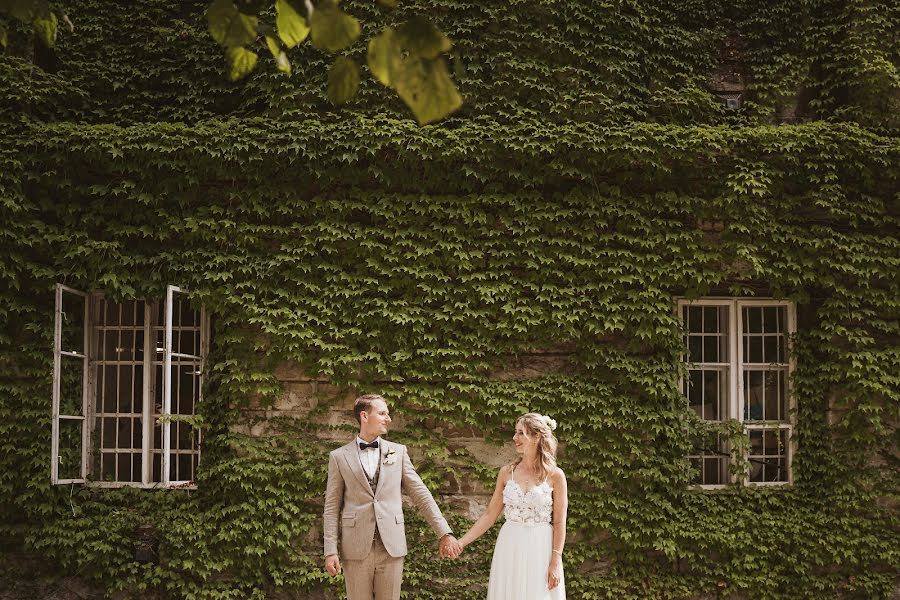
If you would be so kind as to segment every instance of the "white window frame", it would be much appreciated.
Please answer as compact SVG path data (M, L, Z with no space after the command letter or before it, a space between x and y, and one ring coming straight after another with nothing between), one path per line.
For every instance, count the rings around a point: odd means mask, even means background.
M61 284L57 284L55 292L54 343L54 359L52 381L51 467L51 484L85 483L88 468L87 457L87 450L89 443L89 429L88 425L89 407L89 294ZM81 462L79 478L59 478L59 457L60 421L81 421ZM62 356L77 358L83 361L82 380L82 415L60 415ZM63 308L63 294L69 294L82 297L84 303L82 346L82 352L62 349L62 324L66 317Z
M94 308L103 298L102 292L86 293L57 283L54 328L54 362L52 392L51 484L65 484L80 483L91 487L112 488L127 487L197 489L194 481L171 481L171 421L167 417L171 416L172 398L171 370L173 357L198 361L197 405L201 402L204 373L209 346L210 317L204 307L200 306L200 356L172 352L173 326L172 310L174 294L188 294L189 290L176 286L167 286L164 309L164 342L162 348L157 348L153 331L153 313L156 303L144 299L143 387L140 396L134 395L133 403L141 402L141 444L142 468L141 481L104 481L91 479L92 457L91 435L95 426L95 407L97 384L94 375L99 350L96 346ZM63 479L58 476L60 432L60 419L82 420L81 477ZM81 358L84 362L81 415L60 415L61 365L62 356ZM63 293L75 294L84 298L83 354L61 348ZM158 353L162 353L163 374L162 409L159 415L161 422L161 449L154 448L153 396L151 389L154 365L159 363L155 358ZM152 459L154 452L162 451L160 481L152 481ZM199 464L202 432L198 431L196 455Z
M796 304L790 301L764 298L705 297L697 299L676 298L676 317L684 324L682 317L683 308L687 306L727 306L729 339L728 354L728 413L722 420L735 419L743 423L748 449L740 458L745 464L749 462L749 432L771 430L786 431L785 457L786 481L766 482L751 482L748 474L743 476L729 475L730 484L691 484L695 488L712 489L724 488L731 484L739 484L756 487L792 485L794 480L793 457L797 449L797 441L794 432L796 416L796 400L793 391L793 374L796 364L791 347L791 336L797 332ZM784 421L744 420L745 400L743 393L744 371L750 370L744 362L743 349L743 307L785 307L786 323L784 333L787 362L779 365L786 365L785 390L786 396ZM753 371L766 370L766 363L753 363ZM684 389L682 378L679 382L679 389ZM685 364L690 364L685 354ZM734 464L729 458L729 465Z
M190 487L194 484L188 480L171 481L171 419L172 392L171 375L172 358L180 358L190 360L195 360L199 363L198 370L198 396L197 403L202 402L203 374L205 365L206 347L208 338L206 325L207 321L205 307L201 306L200 311L201 332L200 337L200 356L172 352L173 307L175 294L189 294L187 290L170 284L167 288L165 304L165 316L163 374L163 405L161 414L162 422L161 440L162 444L161 485L169 487ZM198 431L198 446L197 453L199 465L201 450L201 441L202 432ZM145 409L149 406L145 402Z

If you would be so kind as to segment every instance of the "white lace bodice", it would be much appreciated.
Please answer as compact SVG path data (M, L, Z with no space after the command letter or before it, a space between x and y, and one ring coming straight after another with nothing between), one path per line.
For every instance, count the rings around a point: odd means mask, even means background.
M552 519L552 510L553 506L552 489L548 484L546 480L525 491L515 480L512 475L503 489L504 511L504 516L507 521L529 524L550 524Z

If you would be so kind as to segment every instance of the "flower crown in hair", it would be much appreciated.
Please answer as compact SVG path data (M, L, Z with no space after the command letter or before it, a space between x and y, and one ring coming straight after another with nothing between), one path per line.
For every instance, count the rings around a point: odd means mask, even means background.
M547 415L540 415L541 419L550 430L553 431L557 428L557 422L553 419Z

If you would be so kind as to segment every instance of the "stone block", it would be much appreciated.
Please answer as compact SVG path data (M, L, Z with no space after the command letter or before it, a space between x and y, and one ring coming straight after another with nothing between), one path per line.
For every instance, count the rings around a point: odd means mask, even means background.
M511 358L504 366L490 373L489 378L502 381L534 379L563 372L568 368L568 356L559 354L526 354Z
M318 397L315 391L315 382L309 383L293 382L285 383L284 392L271 407L275 410L309 411L316 407L318 403Z

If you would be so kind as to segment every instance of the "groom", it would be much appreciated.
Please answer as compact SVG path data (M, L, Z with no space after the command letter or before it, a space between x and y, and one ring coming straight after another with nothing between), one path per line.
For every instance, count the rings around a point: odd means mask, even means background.
M456 559L462 550L432 496L412 466L405 446L382 439L391 421L387 404L382 396L371 394L358 397L354 405L354 415L360 426L358 436L350 443L330 453L324 508L324 549L326 569L331 576L344 572L348 600L399 600L404 558L407 552L401 491L409 495L416 507L439 537L440 556ZM338 553L338 535L339 529L343 563Z

